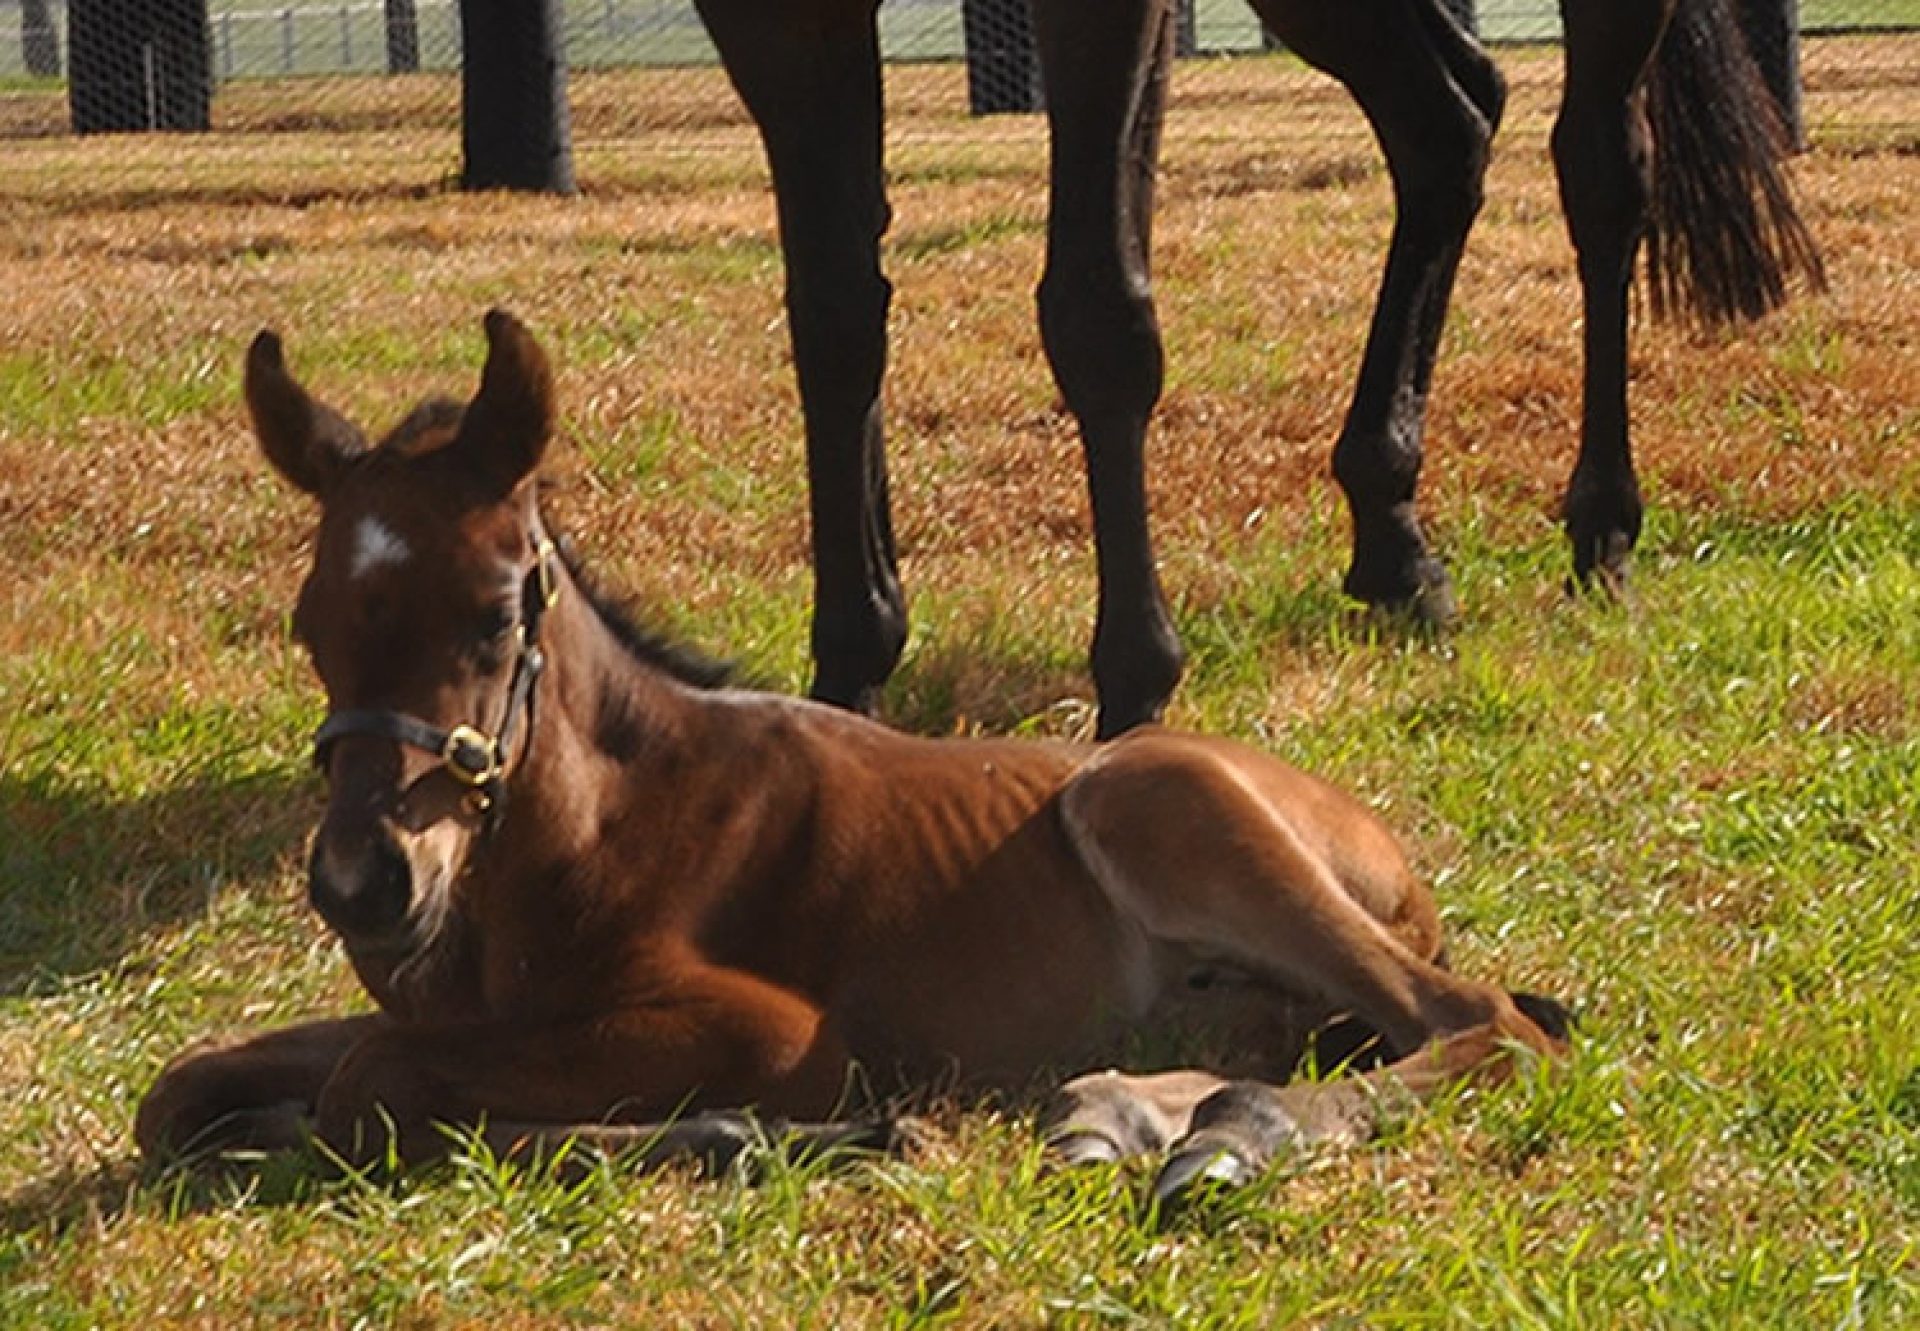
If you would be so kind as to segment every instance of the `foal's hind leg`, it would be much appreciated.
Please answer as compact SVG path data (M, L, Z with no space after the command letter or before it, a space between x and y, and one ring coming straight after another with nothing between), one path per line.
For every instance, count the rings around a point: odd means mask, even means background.
M760 0L698 0L697 6L744 101L760 129L772 172L787 279L786 303L806 433L815 580L813 697L868 712L905 645L906 617L889 514L880 401L891 289L879 266L879 242L889 220L882 170L882 91L873 0L827 5L775 4Z
M1371 815L1326 786L1244 751L1181 736L1147 733L1122 741L1091 761L1061 794L1062 821L1073 845L1119 914L1155 942L1198 957L1222 959L1284 992L1352 1011L1381 1034L1401 1061L1360 1078L1284 1089L1246 1083L1208 1111L1206 1099L1189 1106L1192 1124L1169 1167L1174 1192L1215 1168L1206 1161L1228 1159L1227 1173L1252 1171L1289 1141L1350 1140L1371 1130L1379 1095L1408 1091L1423 1097L1448 1078L1484 1064L1497 1064L1504 1039L1549 1054L1559 1045L1498 988L1453 975L1431 961L1439 943L1430 904ZM1080 1110L1089 1130L1123 1144L1141 1137L1133 1117L1110 1108Z
M1615 586L1625 577L1628 556L1640 533L1643 510L1630 452L1627 385L1628 303L1635 254L1645 233L1652 178L1651 141L1637 88L1673 1L1568 0L1562 6L1566 32L1566 75L1561 110L1551 138L1563 207L1577 254L1583 304L1584 385L1580 451L1564 501L1564 522L1573 547L1576 576L1582 583L1595 576Z
M1169 0L1035 0L1034 17L1052 131L1051 194L1046 267L1037 298L1045 348L1064 399L1079 423L1086 457L1099 569L1099 604L1091 664L1100 701L1099 734L1104 739L1159 716L1180 676L1182 657L1158 580L1148 525L1143 456L1146 428L1162 389L1163 347L1150 294L1149 256L1154 174L1172 38Z
M1444 318L1467 233L1479 208L1492 133L1504 101L1501 81L1491 62L1427 0L1252 0L1268 27L1306 60L1343 82L1366 113L1387 160L1394 186L1397 218L1354 396L1333 456L1334 471L1349 501L1354 523L1354 557L1344 585L1349 594L1370 604L1409 609L1431 622L1446 622L1455 609L1445 569L1429 550L1414 508L1428 390Z
M1236 965L1285 993L1352 1012L1379 1032L1402 1055L1437 1037L1492 1024L1544 1049L1551 1043L1499 988L1453 974L1430 960L1439 942L1430 904L1370 814L1339 792L1243 750L1186 736L1145 732L1095 757L1061 793L1062 820L1073 845L1119 913L1157 941ZM1343 861L1337 873L1329 854Z

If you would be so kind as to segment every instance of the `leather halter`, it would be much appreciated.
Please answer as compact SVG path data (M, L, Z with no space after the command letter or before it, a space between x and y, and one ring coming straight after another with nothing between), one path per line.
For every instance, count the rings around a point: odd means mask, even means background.
M342 709L330 713L315 733L313 743L315 764L325 770L333 743L348 736L387 739L436 756L445 772L470 792L471 808L487 817L486 829L490 831L505 785L507 760L518 729L531 718L535 687L546 662L538 641L543 615L559 598L556 546L538 530L531 539L535 558L522 586L520 619L515 629L517 656L498 730L491 733L463 722L447 729L407 713L380 709Z

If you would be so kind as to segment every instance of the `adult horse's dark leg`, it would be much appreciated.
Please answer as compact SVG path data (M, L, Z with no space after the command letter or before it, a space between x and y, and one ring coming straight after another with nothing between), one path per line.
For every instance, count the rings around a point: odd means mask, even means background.
M1552 146L1583 290L1586 369L1581 449L1563 508L1579 578L1618 583L1640 527L1642 511L1630 453L1626 373L1629 287L1634 254L1643 239L1648 243L1651 303L1656 314L1680 308L1711 324L1761 316L1782 302L1795 272L1817 288L1824 281L1818 250L1798 215L1782 163L1792 147L1725 0L1562 0L1568 77Z
M1489 147L1503 101L1503 84L1491 63L1431 0L1356 0L1339 6L1316 0L1253 0L1263 20L1290 48L1346 85L1364 111L1385 155L1394 186L1397 218L1353 401L1334 453L1334 472L1349 501L1354 523L1354 551L1344 587L1367 603L1406 609L1437 623L1451 618L1453 603L1446 572L1429 550L1414 510L1427 394L1444 317L1467 234L1480 205Z
M889 220L882 170L882 95L874 0L818 4L773 4L758 0L699 0L698 9L763 137L773 178L787 281L786 302L806 432L815 579L813 697L860 710L871 710L904 645L907 623L889 514L879 394L885 366L890 285L879 268L879 242Z
M1630 452L1627 394L1628 304L1635 254L1645 234L1652 179L1651 146L1643 99L1635 94L1674 0L1573 0L1561 6L1566 29L1566 74L1561 110L1552 134L1552 150L1569 231L1577 253L1583 305L1583 411L1579 454L1564 501L1563 516L1573 549L1576 578L1583 583L1596 575L1614 587L1624 578L1628 556L1640 533L1643 509Z
M1091 665L1100 700L1099 735L1106 738L1158 717L1181 674L1182 657L1156 574L1144 484L1144 438L1162 387L1162 346L1150 292L1149 260L1153 183L1172 41L1169 0L1035 0L1034 17L1052 130L1051 197L1046 268L1037 296L1045 348L1064 399L1079 423L1086 457L1099 569L1099 601Z

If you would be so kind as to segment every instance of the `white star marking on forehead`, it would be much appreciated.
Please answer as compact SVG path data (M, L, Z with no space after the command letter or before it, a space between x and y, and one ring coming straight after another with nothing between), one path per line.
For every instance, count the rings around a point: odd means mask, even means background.
M351 578L358 580L376 569L403 564L411 555L411 551L404 541L377 518L369 516L361 519L356 529L349 569Z

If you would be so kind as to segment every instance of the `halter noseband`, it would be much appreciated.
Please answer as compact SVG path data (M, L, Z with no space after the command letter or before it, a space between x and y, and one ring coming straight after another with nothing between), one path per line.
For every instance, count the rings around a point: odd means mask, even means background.
M538 642L541 622L547 610L559 599L560 586L555 568L558 554L551 540L537 530L532 540L535 557L522 589L520 619L516 629L517 656L501 722L494 735L464 723L446 729L407 713L375 709L345 709L331 712L313 736L315 764L325 769L333 743L350 735L390 740L436 756L447 774L468 790L474 811L487 816L489 830L504 787L509 751L522 720L531 716L535 686L546 662Z

